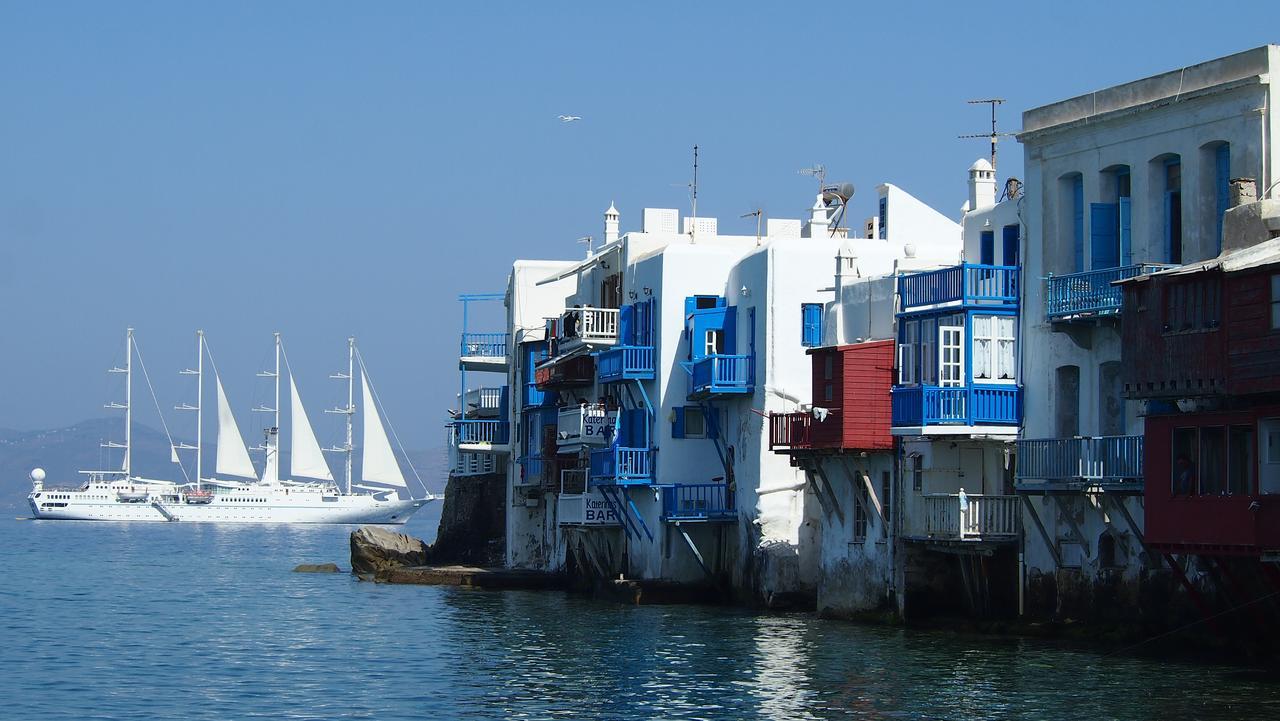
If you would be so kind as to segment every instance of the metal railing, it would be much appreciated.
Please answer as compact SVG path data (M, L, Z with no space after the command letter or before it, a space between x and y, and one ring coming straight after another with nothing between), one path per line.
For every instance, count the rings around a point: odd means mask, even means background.
M453 423L458 444L480 444L503 445L509 443L509 422L500 420L458 420Z
M600 353L597 359L597 377L602 382L612 382L633 379L653 379L655 375L655 355L653 346L627 346L615 347Z
M753 356L740 354L731 355L714 354L693 362L691 370L689 393L745 393L751 389L753 375Z
M1018 300L1018 282L1019 268L1015 266L1002 266L967 263L939 270L901 275L898 280L903 311L918 307L955 303L1016 304Z
M463 333L461 337L460 356L465 357L505 358L507 352L509 335L505 333Z
M709 483L705 484L677 484L663 489L663 521L692 521L731 520L737 517L734 498L727 485L722 483Z
M1053 439L1030 439L1017 441L1017 480L1055 481L1129 484L1140 484L1143 479L1143 435L1126 436L1080 437Z
M1123 295L1121 288L1112 284L1117 281L1152 273L1171 266L1162 264L1145 263L1134 265L1086 271L1055 276L1051 274L1047 279L1046 294L1046 317L1050 320L1061 319L1077 316L1113 314L1118 313L1121 307Z
M618 335L619 309L580 307L578 308L566 308L557 325L557 337L561 344L577 340L588 343L616 343Z
M651 449L615 447L590 451L590 479L608 484L616 484L620 485L649 483L653 476L653 453Z
M1013 495L986 495L932 494L923 496L925 512L925 531L928 536L946 539L975 540L987 538L1005 538L1018 536L1021 525L1020 497Z
M610 409L600 402L564 408L557 412L557 446L566 446L583 444L600 446L608 444L612 439L617 418L617 409Z
M499 410L501 406L503 389L499 387L469 389L466 393L465 398L466 414L489 413Z
M1021 414L1021 388L1015 385L984 385L945 387L927 386L894 386L891 391L892 413L892 425L900 427L956 424L961 425L1017 425Z
M455 451L452 458L451 471L452 475L461 476L482 475L497 473L497 455L489 453L480 453L460 451Z

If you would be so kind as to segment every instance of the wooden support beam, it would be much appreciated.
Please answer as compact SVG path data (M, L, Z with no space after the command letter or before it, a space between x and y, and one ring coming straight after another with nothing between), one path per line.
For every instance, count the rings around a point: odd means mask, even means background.
M819 477L822 481L824 487L829 497L830 504L842 524L846 521L845 520L843 513L839 506L832 486L824 470L820 461L814 464Z
M1055 564L1055 570L1062 568L1062 563L1060 555L1056 545L1047 533L1029 496L1024 494L1020 494L1026 508L1043 541L1053 557Z
M825 516L829 516L832 512L829 503L822 490L815 479L815 475L813 469L806 465L803 469L806 479L807 484L817 498Z
M1163 555L1169 566L1173 570L1175 577L1181 584L1187 592L1193 603L1201 613L1207 624L1217 633L1221 634L1221 630L1214 619L1214 615L1208 605L1198 591L1187 577L1184 571L1172 554L1167 553Z
M705 562L695 543L684 529L680 522L675 522L673 525L687 544L705 575L709 578L714 578L714 575Z

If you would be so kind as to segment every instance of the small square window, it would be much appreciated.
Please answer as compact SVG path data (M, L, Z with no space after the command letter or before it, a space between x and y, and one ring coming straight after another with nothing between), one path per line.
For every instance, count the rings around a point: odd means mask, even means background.
M706 435L706 420L702 408L694 406L687 406L684 410L684 438L704 438Z

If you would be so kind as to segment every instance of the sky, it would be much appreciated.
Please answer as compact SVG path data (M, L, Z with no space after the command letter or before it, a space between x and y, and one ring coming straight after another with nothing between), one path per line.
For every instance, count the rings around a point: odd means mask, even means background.
M700 146L699 215L720 217L723 232L754 233L754 221L738 217L759 206L771 217L799 217L812 202L815 182L796 171L822 162L831 181L855 183L852 218L871 215L876 185L890 181L951 216L966 198L966 168L989 151L985 141L956 138L989 129L988 111L965 100L1001 96L1001 130L1017 130L1026 108L1280 40L1280 3L1249 3L1247 16L1224 16L1223 3L671 3L1 2L0 6L0 305L4 327L0 367L0 429L51 429L102 415L115 390L103 370L122 359L125 327L134 327L162 409L180 434L193 422L167 410L193 392L178 370L194 363L195 329L203 328L243 429L260 427L247 411L270 391L255 373L270 364L272 331L280 331L322 443L338 440L338 420L319 411L342 401L346 390L326 376L345 364L345 338L355 335L391 420L410 449L442 446L445 410L456 402L459 293L502 291L513 258L580 258L580 236L601 234L603 210L616 201L624 231L639 228L642 207L687 208L692 145ZM1011 138L1001 146L999 178L1022 175L1021 148ZM135 398L139 420L157 426L148 396Z

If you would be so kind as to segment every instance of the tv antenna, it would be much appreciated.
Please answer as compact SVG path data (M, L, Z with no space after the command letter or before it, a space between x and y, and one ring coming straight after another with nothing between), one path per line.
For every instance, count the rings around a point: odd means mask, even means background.
M588 236L584 236L576 240L577 243L586 245L586 257L590 258L593 252L593 237L589 235Z
M962 139L989 138L990 144L990 161L994 172L996 167L997 155L997 142L1000 137L1014 136L1014 133L998 132L997 128L996 107L1006 101L1002 98L992 98L988 99L978 99L965 101L970 105L983 104L989 104L991 109L991 129L989 133L961 135L957 137Z
M693 176L691 185L692 195L692 208L691 212L692 216L690 226L690 232L691 242L696 242L697 217L697 185L698 155L699 149L696 143L693 147Z
M824 165L820 164L814 164L813 166L799 170L798 174L814 177L818 180L819 190L825 185L826 169Z
M756 221L756 242L757 246L760 245L761 237L761 221L763 214L763 209L758 207L755 210L741 215L739 217L744 219L750 217L755 217Z

